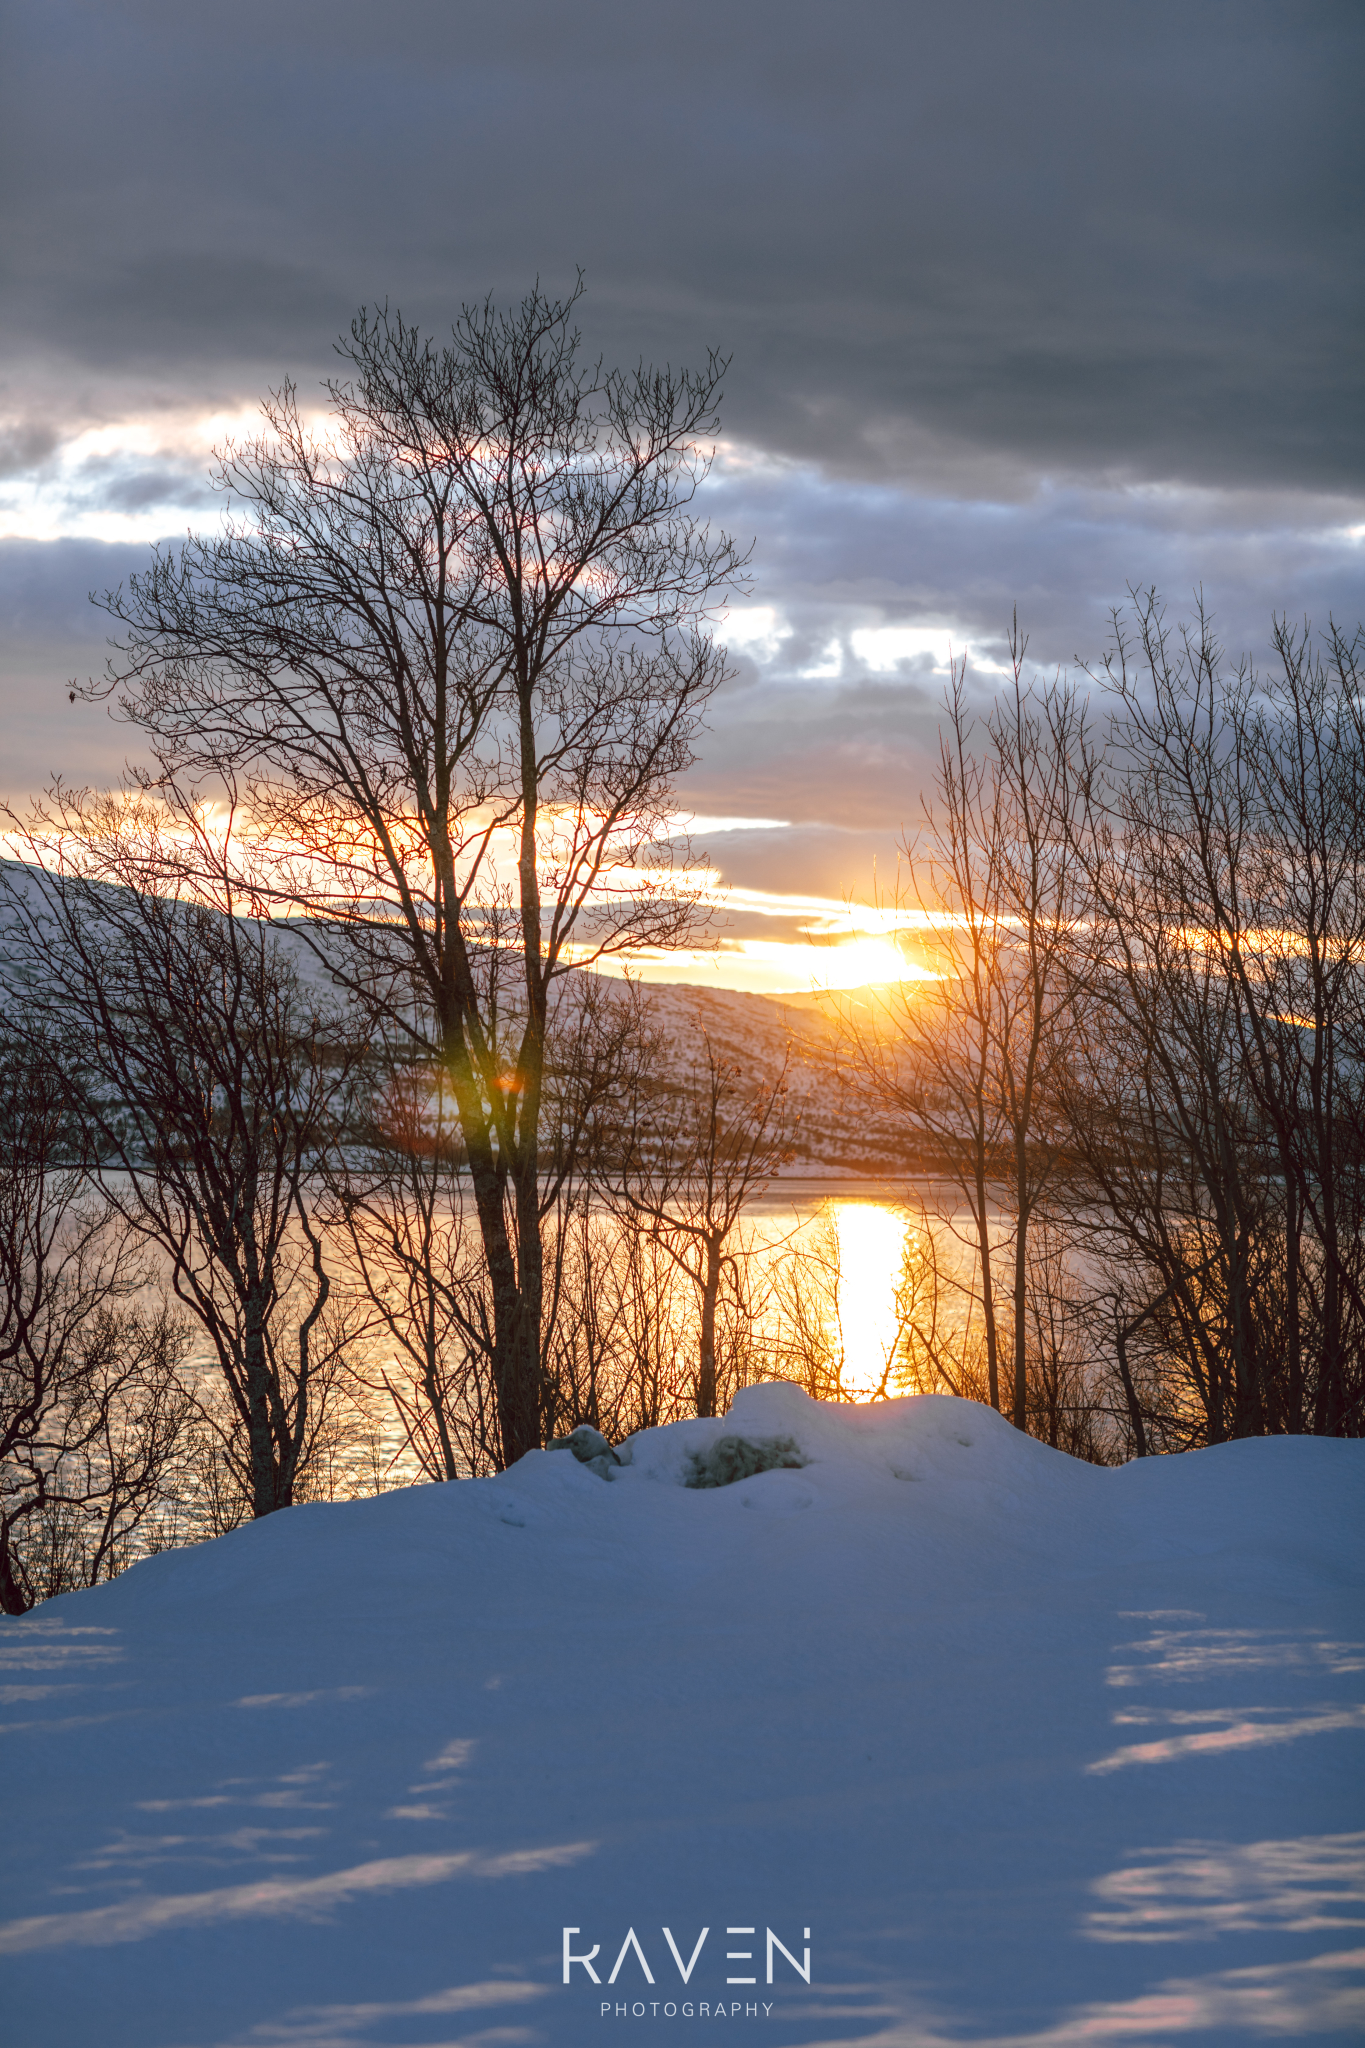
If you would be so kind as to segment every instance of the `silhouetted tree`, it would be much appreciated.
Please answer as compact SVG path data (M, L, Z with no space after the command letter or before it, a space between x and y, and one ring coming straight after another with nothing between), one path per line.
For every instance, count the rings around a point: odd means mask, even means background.
M189 1400L176 1369L184 1352L183 1332L163 1307L139 1306L133 1298L147 1277L129 1257L128 1234L101 1204L90 1201L53 1051L33 1029L6 1019L0 1026L0 1611L19 1615L43 1598L106 1578L126 1564L142 1526L160 1510L188 1420Z
M844 1004L840 1017L840 1064L906 1128L932 1141L937 1163L963 1195L971 1218L985 1337L989 1399L1001 1407L1001 1321L1010 1329L1009 1404L1016 1427L1027 1427L1028 1238L1031 1219L1053 1168L1060 1138L1053 1097L1055 1072L1066 1051L1074 981L1069 959L1085 910L1085 871L1071 835L1084 710L1064 680L1032 683L1024 678L1025 643L1015 623L1011 637L1012 675L977 734L968 701L966 661L953 666L940 738L940 761L921 836L904 847L938 979L905 981L870 1008ZM1007 1315L1001 1318L1001 1217L1013 1242Z
M1190 1439L1188 1417L1150 1416L1159 1436L1184 1428L1190 1441L1281 1430L1354 1431L1361 1426L1362 1374L1362 1021L1365 1017L1365 723L1361 709L1360 645L1332 630L1323 657L1307 635L1276 623L1277 672L1260 676L1246 660L1230 671L1203 610L1189 629L1172 630L1154 592L1136 593L1136 634L1116 615L1115 644L1102 673L1120 703L1106 749L1091 756L1085 837L1095 902L1085 1029L1076 1036L1070 1109L1077 1151L1133 1266L1120 1325L1126 1354L1144 1351L1187 1386L1200 1435Z
M742 564L733 544L702 529L689 508L705 471L723 365L713 354L701 372L609 371L584 361L570 298L556 303L534 290L515 313L467 307L440 349L392 314L362 311L339 348L348 374L328 385L330 421L315 437L288 386L265 404L266 433L222 452L220 477L236 516L223 532L193 539L105 600L125 634L110 679L165 770L240 783L257 828L256 873L278 896L319 915L310 936L355 993L414 1034L416 1050L443 1063L460 1128L489 1279L493 1371L502 1459L509 1463L541 1440L544 1261L540 1219L541 1116L553 982L571 965L635 943L670 944L688 928L696 894L679 869L671 790L724 668L704 621Z
M700 1053L689 1070L640 1088L614 1157L605 1162L602 1178L611 1203L665 1249L697 1289L699 1316L695 1413L700 1416L716 1415L719 1384L716 1339L718 1306L724 1281L738 1286L739 1271L732 1241L745 1207L765 1190L779 1166L791 1157L794 1116L789 1104L786 1063L772 1079L752 1081L735 1065L718 1058L703 1031Z
M323 1418L333 1359L318 1356L332 1284L312 1210L310 1179L334 1133L356 1047L334 1005L307 986L287 952L288 936L250 913L233 891L231 845L189 805L170 812L148 794L89 799L57 791L26 828L33 865L7 875L5 971L13 992L60 1046L70 1109L83 1131L92 1173L131 1234L165 1258L173 1292L210 1338L234 1418L226 1448L257 1516L289 1504Z

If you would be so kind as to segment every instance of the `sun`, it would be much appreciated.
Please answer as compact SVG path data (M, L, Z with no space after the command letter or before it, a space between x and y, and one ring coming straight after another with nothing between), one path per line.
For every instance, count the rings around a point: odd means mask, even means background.
M814 989L841 989L891 985L906 981L937 979L932 971L908 961L898 946L889 938L868 937L847 942L832 948L818 950L810 968Z

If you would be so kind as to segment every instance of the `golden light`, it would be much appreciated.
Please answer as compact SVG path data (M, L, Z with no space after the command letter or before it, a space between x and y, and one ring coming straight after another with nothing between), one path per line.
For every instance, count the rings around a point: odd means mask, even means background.
M886 985L906 981L940 979L932 970L909 961L891 939L866 938L818 951L812 964L812 979L817 988L844 989L874 985Z
M840 1310L845 1356L844 1386L854 1397L869 1398L880 1388L898 1333L896 1293L900 1277L909 1218L901 1208L865 1200L836 1200L828 1204L839 1242ZM886 1392L893 1395L898 1389L888 1380Z
M628 972L647 982L699 985L725 991L759 994L777 998L940 979L932 970L909 961L890 940L855 941L828 947L808 943L744 939L722 942L717 949L637 949L601 966L608 975Z
M714 867L698 867L676 878L683 893L695 891L703 911L795 923L800 936L789 940L721 936L719 945L683 948L626 947L602 959L591 941L570 942L564 956L605 974L773 996L819 994L940 980L933 968L906 957L899 936L953 927L955 915L729 886ZM397 896L385 851L370 823L318 806L256 812L208 800L197 805L192 820L167 809L153 793L113 792L108 801L123 815L124 829L151 831L167 853L212 849L225 875L231 868L242 909L279 917L325 910L330 900L343 915L363 899L371 916L397 913ZM589 850L597 873L585 896L589 913L611 903L669 892L676 880L666 870L640 865L632 831L589 812L547 804L538 822L540 880L548 900L566 886L572 894L579 862ZM477 869L489 900L513 887L520 854L519 835L504 810L489 802L460 817L461 842L454 850L457 875L463 883ZM419 903L431 893L430 859L418 818L395 813L388 821L389 838ZM62 832L0 839L0 853L49 865L60 863ZM750 828L766 822L746 819L710 821ZM187 869L182 886L194 889Z

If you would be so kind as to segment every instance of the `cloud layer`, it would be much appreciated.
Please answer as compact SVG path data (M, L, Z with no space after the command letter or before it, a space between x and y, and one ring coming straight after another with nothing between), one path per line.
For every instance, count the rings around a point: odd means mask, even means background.
M395 298L420 319L443 320L461 299L590 276L592 335L613 353L683 354L711 341L735 353L729 425L742 439L862 476L895 475L999 493L1041 472L1354 489L1362 467L1358 139L1352 94L1365 56L1365 21L1348 5L1091 6L971 0L953 9L870 0L833 10L809 0L647 10L616 0L572 10L541 0L508 12L447 0L188 11L149 0L110 12L88 0L56 0L11 22L5 131L11 193L3 335L18 375L19 435L52 432L51 408L100 403L111 382L164 398L250 393L266 374L315 374L358 299Z
M130 737L66 698L65 679L98 665L102 624L83 597L136 567L147 541L217 517L206 479L209 447L287 374L308 394L334 363L330 344L360 302L385 299L438 328L466 301L586 280L584 340L611 358L693 359L710 344L732 355L709 514L755 544L753 591L729 622L737 670L686 796L705 812L789 818L790 833L727 836L732 877L764 889L866 892L872 855L918 816L949 645L991 690L1014 607L1040 664L1096 658L1128 584L1158 584L1179 609L1202 587L1230 647L1263 650L1272 613L1365 616L1365 431L1359 127L1352 96L1365 59L1365 18L1340 4L960 4L696 0L685 10L531 0L513 13L452 0L188 11L157 1L50 0L11 19L0 126L7 189L0 298L0 703L10 795L62 772L98 780L118 772Z

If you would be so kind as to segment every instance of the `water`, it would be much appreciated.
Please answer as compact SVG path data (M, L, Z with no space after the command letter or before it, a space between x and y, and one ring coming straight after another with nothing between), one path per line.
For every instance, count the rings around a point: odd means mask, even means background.
M911 1188L897 1182L792 1180L778 1182L746 1212L746 1229L752 1242L753 1292L756 1302L792 1283L793 1266L819 1297L831 1342L843 1359L838 1392L843 1399L868 1400L904 1391L897 1372L911 1321L928 1336L930 1323L943 1342L970 1323L973 1260L966 1242L961 1196L947 1184L929 1183ZM782 1342L780 1303L771 1335ZM773 1322L773 1302L758 1317Z
M728 1287L721 1318L722 1389L740 1378L796 1377L822 1398L866 1400L907 1391L897 1361L904 1350L905 1288L930 1247L942 1284L935 1312L940 1330L961 1326L969 1310L971 1262L953 1236L950 1192L876 1181L781 1179L747 1207L730 1243L738 1289ZM319 1455L310 1484L326 1494L364 1492L418 1478L423 1467L384 1382L413 1389L413 1368L404 1365L393 1336L370 1311L367 1327L353 1330L335 1412L351 1417L334 1448ZM642 1339L665 1382L654 1420L690 1411L699 1352L697 1289L656 1248L643 1291L637 1278L632 1307L622 1314L624 1238L600 1206L592 1215L594 1257L617 1270L602 1276L598 1296L616 1295L605 1324L605 1349L640 1358ZM353 1251L339 1231L327 1237L327 1264L334 1277L333 1306L361 1292ZM219 1383L217 1362L199 1326L193 1326L189 1361L211 1406ZM639 1425L638 1402L599 1410L604 1428L615 1418L617 1435ZM281 1339L292 1349L291 1325L307 1310L303 1290L282 1321ZM574 1337L575 1355L603 1349L603 1328ZM596 1413L581 1379L567 1397L571 1411ZM564 1315L566 1329L583 1313L583 1290L570 1288ZM925 1197L948 1221L927 1222ZM466 1242L476 1243L471 1216Z

